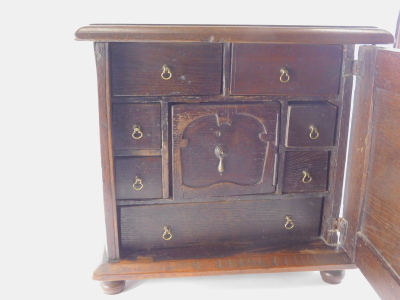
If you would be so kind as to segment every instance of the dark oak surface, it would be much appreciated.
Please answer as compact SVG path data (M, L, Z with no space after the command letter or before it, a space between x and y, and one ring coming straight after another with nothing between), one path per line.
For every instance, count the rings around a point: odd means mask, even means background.
M111 72L112 90L113 95L119 96L128 95L212 95L221 93L222 73L222 44L156 43L111 43L111 64L110 68ZM170 72L163 75L167 80L161 77L164 65L169 66Z
M399 9L399 14L398 16L396 29L395 38L395 42L394 47L396 48L400 48L400 11Z
M275 164L277 149L277 133L280 105L276 102L265 102L267 103L213 105L209 104L174 105L172 110L173 122L173 153L174 199L249 194L270 193L275 191ZM216 153L216 148L220 146L225 151L221 164L224 172L219 172L220 160Z
M372 104L373 94L373 75L375 71L375 63L366 63L369 62L375 62L376 52L377 47L369 46L361 46L359 53L360 73L358 74L353 107L354 114L352 120L349 142L349 148L345 186L343 198L343 217L347 220L356 220L353 222L349 222L347 230L348 239L343 242L343 246L347 253L354 259L356 243L356 234L359 226L358 221L360 217L365 191L366 178L368 173L368 164L370 147L371 121L373 108Z
M294 243L290 245L282 245L277 249L266 245L242 244L227 245L221 248L221 255L201 258L201 253L207 254L207 248L189 247L175 248L169 253L173 255L170 257L165 249L161 251L148 251L123 259L117 263L104 263L94 273L93 278L97 280L127 280L171 277L240 274L292 271L338 270L355 268L355 266L342 249L328 246L318 238L308 242ZM215 250L215 245L210 247Z
M129 207L125 206L120 208L121 232L121 246L123 250L129 249L133 251L139 249L166 248L207 244L222 244L229 241L234 242L253 241L257 243L273 245L279 241L315 238L319 235L319 226L322 203L322 199L318 198L311 199L285 200L269 200L226 202L159 205L152 205ZM173 238L169 240L163 240L164 226L169 226ZM286 216L290 216L294 224L290 223L286 226L292 229L285 229Z
M299 147L332 146L334 142L334 138L336 125L337 107L333 105L325 103L298 103L288 105L288 119L286 139L286 147ZM314 129L311 129L310 126L314 126Z
M328 94L333 95L338 94L339 90L340 73L342 57L342 45L301 45L279 44L233 44L232 55L231 93L239 95L259 95L266 94L270 95L279 94L302 95ZM283 76L282 81L288 80L288 82L280 82L281 75L280 71L283 67L288 70L289 77Z
M195 42L218 43L228 42L233 43L298 43L321 44L386 44L393 43L393 36L387 31L373 27L351 27L345 26L341 27L317 26L256 26L236 25L232 26L216 25L137 25L99 24L80 28L75 34L76 40L95 41L120 42L143 42L147 41L164 42Z
M113 114L112 124L113 126L113 143L114 151L144 149L161 149L161 112L160 104L115 104L112 106ZM134 127L136 125L140 126L140 133L138 132L134 133L133 125Z
M329 152L321 151L288 151L285 155L284 180L283 187L283 193L307 192L324 191L327 189L328 166L329 158ZM307 171L310 175L311 179L307 176L305 178L303 171Z
M108 43L95 43L94 48L96 64L98 87L99 119L99 123L101 150L102 177L103 179L103 196L107 242L107 261L115 261L119 259L118 228L118 223L116 214L115 184L114 171L113 146L112 137L112 126L111 97L110 92Z
M399 180L400 176L400 137L398 131L400 127L400 51L377 50L374 89L371 146L367 179L366 184L364 204L360 230L365 238L385 263L384 267L393 271L398 284L396 289L400 291L400 258L399 254L400 244L400 204L399 200L400 190ZM376 268L374 272L379 273L385 273L380 268ZM377 275L367 275L368 278Z
M398 197L400 193L399 185L400 169L399 157L400 141L398 130L400 126L400 94L398 89L400 74L400 52L365 46L361 48L359 57L365 63L360 73L359 88L356 92L356 105L365 105L365 111L355 108L354 123L357 125L353 128L352 135L357 138L350 144L349 163L349 173L354 175L348 177L346 198L345 217L351 220L347 234L353 237L345 242L349 254L355 256L356 263L382 299L398 299L400 292L400 260L398 255L400 246L400 224L398 216L400 212ZM358 231L357 237L353 236L354 231ZM356 199L349 199L351 194Z
M127 199L158 198L162 198L162 162L161 157L117 157L115 160L116 195L116 199ZM138 175L142 182L142 188L139 182L135 185L137 189L132 188Z
M358 233L357 239L356 256L356 264L381 298L387 300L398 300L400 293L400 279L398 274L389 266L387 261L382 258L380 251L375 248L364 235Z

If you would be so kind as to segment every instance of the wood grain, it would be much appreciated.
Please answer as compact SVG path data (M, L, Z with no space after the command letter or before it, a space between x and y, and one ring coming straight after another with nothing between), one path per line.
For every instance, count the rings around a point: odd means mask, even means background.
M162 144L162 188L163 198L168 198L170 195L170 177L171 171L170 164L170 152L171 152L169 140L169 124L170 120L169 113L170 109L168 103L161 101L161 122Z
M378 51L376 60L375 87L390 91L393 93L400 94L400 51Z
M232 43L279 43L322 44L389 44L393 43L393 36L387 31L373 27L356 27L344 26L340 27L316 26L261 26L235 25L231 26L215 25L145 25L99 24L79 28L75 34L76 40L120 42L192 42L215 43L231 42Z
M286 200L264 200L240 202L226 202L200 203L141 206L129 207L125 206L120 208L121 234L121 246L124 250L128 249L132 250L141 249L166 248L206 244L222 244L229 241L234 241L239 243L243 241L253 241L259 243L264 243L272 245L275 241L305 239L318 236L322 199L318 198L310 199ZM174 237L167 241L162 238L164 226L169 226ZM285 228L286 216L291 216L295 227L289 230Z
M161 121L160 104L113 104L113 143L114 151L141 149L161 149L161 132L160 125ZM143 135L140 139L135 139L132 137L134 125L139 125ZM141 137L137 132L134 136Z
M329 152L319 151L287 151L285 155L284 180L283 192L286 193L321 191L327 190L328 163L329 161ZM309 183L304 183L302 180L304 176L303 171L308 171L312 179Z
M137 199L158 198L162 197L162 162L161 157L116 157L115 162L116 198L118 199ZM142 180L143 187L139 190L134 189L133 186L136 176L139 176ZM140 188L140 185L136 187Z
M366 237L358 233L356 247L356 264L380 297L386 300L398 300L400 293L400 278L380 255L380 254Z
M239 95L281 94L298 95L329 94L334 95L338 94L339 88L341 62L342 60L342 45L299 45L277 44L233 44L232 53L232 72L231 93ZM286 83L280 82L281 68L285 68L289 71L290 80Z
M288 119L286 141L286 147L302 147L306 146L310 147L321 146L333 146L336 126L337 107L327 103L300 103L288 105ZM311 124L315 127L318 134L310 129Z
M140 256L129 257L117 263L104 263L96 270L93 276L94 280L125 280L159 278L171 277L240 274L303 271L337 270L355 268L345 252L340 248L328 246L319 239L294 244L286 248L281 246L279 250L271 250L268 246L250 245L236 245L235 249L222 248L219 256L207 257L207 251L198 251L198 247L192 248L185 247L181 248L175 248L171 251L172 257L165 255L165 251L148 251ZM186 259L178 255L183 254ZM206 254L202 259L201 254ZM192 257L188 255L195 253ZM179 258L174 259L174 255Z
M379 89L375 91L373 120L374 121L371 145L371 150L362 221L361 231L366 236L395 271L400 275L400 257L399 253L400 249L400 200L399 202L400 188L399 182L400 174L400 138L398 130L400 127L400 94L395 94Z
M194 95L180 96L167 96L163 97L151 96L144 97L126 96L112 96L112 103L143 103L144 100L147 103L159 103L161 98L163 102L174 103L211 103L219 102L224 103L240 103L263 102L276 101L280 102L287 101L300 101L304 102L321 101L328 101L335 102L340 99L339 95L311 95L307 96L295 95L266 95L262 96L256 95L249 96L243 95L228 95L208 95L198 96Z
M370 148L371 124L372 113L373 76L375 69L376 47L370 46L361 46L359 52L359 61L364 64L364 68L357 78L357 83L354 95L352 120L351 129L349 140L349 147L347 159L347 169L345 179L345 187L343 195L343 217L349 221L347 231L347 237L342 246L353 260L355 258L356 236L359 226L359 221L364 198L366 181L368 170L368 164Z
M116 207L114 169L112 131L111 101L109 75L109 47L108 43L95 43L94 48L96 63L98 87L99 119L101 150L101 159L103 182L103 194L105 218L107 245L107 261L117 261L119 258L118 229Z
M285 199L292 200L310 198L320 198L329 196L328 190L323 192L299 193L278 194L278 193L251 195L226 196L222 196L213 198L198 198L187 200L189 199L175 199L171 197L170 198L154 199L137 199L121 200L117 200L117 205L122 206L138 205L149 204L160 204L183 203L197 203L227 201L235 202L236 201L263 200L268 200Z
M173 105L173 142L174 184L174 199L248 194L269 193L275 191L274 183L275 169L279 105L276 101L262 104L234 105ZM226 155L223 159L224 171L220 174L218 167L220 161L215 152L215 148L222 145L226 150Z
M205 44L157 43L111 43L111 63L110 68L111 72L112 90L113 95L123 96L130 95L207 95L221 94L222 88L222 59L223 53L221 44ZM163 69L163 65L167 65L171 69L172 77L168 80L164 80L161 76Z
M400 10L399 13L397 21L395 37L395 42L394 47L396 48L400 48Z
M338 100L331 99L330 102L337 107L337 119L334 146L330 151L328 182L329 195L324 198L324 208L321 227L321 236L329 245L336 245L339 241L339 236L333 225L341 213L342 203L344 176L346 165L347 146L350 116L353 88L353 76L354 53L355 45L344 45L344 50L342 64L342 76L340 86L340 96ZM345 235L340 236L342 239Z

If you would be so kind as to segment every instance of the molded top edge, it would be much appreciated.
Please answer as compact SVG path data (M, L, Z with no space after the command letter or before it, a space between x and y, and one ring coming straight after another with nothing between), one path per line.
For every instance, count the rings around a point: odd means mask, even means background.
M390 32L374 27L348 26L272 26L250 25L139 25L117 24L97 24L83 27L77 30L75 34L76 40L101 42L197 42L220 43L226 42L243 43L298 43L321 44L390 44L394 43L394 37Z

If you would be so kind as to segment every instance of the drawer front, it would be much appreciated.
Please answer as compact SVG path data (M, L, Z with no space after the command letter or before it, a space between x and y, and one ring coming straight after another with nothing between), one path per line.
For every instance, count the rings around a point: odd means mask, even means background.
M308 192L325 191L327 187L329 152L323 151L289 151L285 153L284 180L283 193Z
M111 43L111 72L112 92L114 96L135 95L212 95L221 93L222 75L222 44L153 43Z
M161 119L160 110L160 104L113 104L113 117L112 121L113 129L113 144L114 150L151 149L161 149L161 131L160 123Z
M197 105L173 105L173 128L174 198L191 198L249 194L270 193L275 191L275 185L274 181L277 150L277 134L280 106L277 102L255 104Z
M288 122L286 140L286 147L333 146L335 133L337 109L335 105L320 103L322 104L297 104L288 106Z
M341 71L342 51L342 45L321 45L255 44L233 44L231 93L239 95L260 95L264 94L293 95L315 95L322 94L335 95L339 93L339 87Z
M116 157L115 162L116 199L134 199L157 198L162 198L162 164L161 157Z
M311 199L269 200L249 201L179 204L127 207L120 207L121 243L123 250L160 248L199 245L216 244L232 241L238 242L247 241L263 243L270 245L287 240L288 243L294 239L305 239L318 236L319 232L322 199L318 198Z

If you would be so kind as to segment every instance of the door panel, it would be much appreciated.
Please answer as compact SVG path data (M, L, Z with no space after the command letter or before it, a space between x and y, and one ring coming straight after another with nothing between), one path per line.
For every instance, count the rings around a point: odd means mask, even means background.
M349 227L345 244L346 251L351 251L355 241L355 259L357 265L383 299L397 299L400 294L400 258L399 254L400 244L400 203L399 199L400 191L400 137L399 133L400 123L400 52L369 47L361 47L359 57L364 65L365 70L358 78L353 119L353 123L360 123L352 131L349 156L347 190L345 194L347 201L344 208L344 217L353 224ZM357 195L358 188L358 198L354 199L361 212L349 197ZM357 216L361 216L357 227L353 223ZM366 115L363 109L366 105L368 109ZM370 64L375 64L375 69ZM363 122L363 127L359 126Z
M270 193L275 191L275 164L277 152L277 131L280 106L276 101L260 104L214 105L173 105L173 123L174 194L174 198L185 198Z

